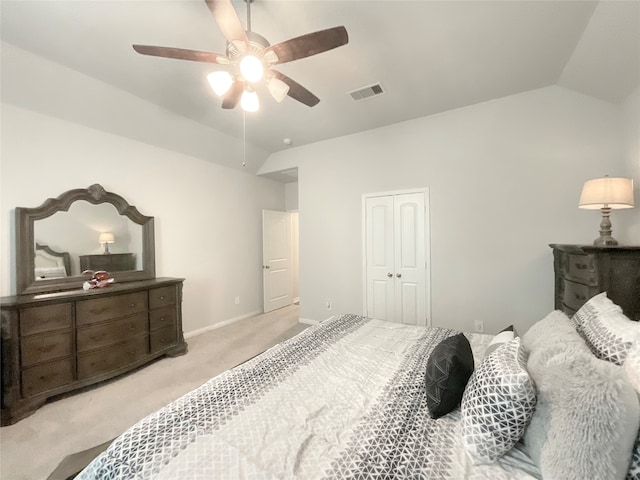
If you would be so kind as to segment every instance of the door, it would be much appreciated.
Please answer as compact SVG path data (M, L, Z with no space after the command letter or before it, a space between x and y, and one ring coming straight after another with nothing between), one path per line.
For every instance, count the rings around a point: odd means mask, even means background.
M421 325L428 325L427 256L427 221L426 192L415 192L365 197L365 294L366 316L406 324Z
M291 223L290 214L286 212L263 210L263 273L264 313L292 304L293 300L293 281L291 267Z

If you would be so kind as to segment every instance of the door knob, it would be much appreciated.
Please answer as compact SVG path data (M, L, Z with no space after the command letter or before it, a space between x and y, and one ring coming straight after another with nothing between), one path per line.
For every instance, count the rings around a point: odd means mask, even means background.
M401 276L401 273L397 273L396 276L397 278L401 278L402 274Z
M264 264L263 269L270 269L270 266L269 265L265 265Z
M387 277L391 278L393 275L393 274L389 272L388 274L387 272Z

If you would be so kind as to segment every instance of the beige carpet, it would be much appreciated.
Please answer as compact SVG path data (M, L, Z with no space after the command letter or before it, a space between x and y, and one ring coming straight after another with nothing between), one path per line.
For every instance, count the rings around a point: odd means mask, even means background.
M49 403L30 416L11 426L0 428L0 479L5 480L45 480L67 455L94 447L116 436L143 417L202 384L212 377L246 360L303 330L307 326L298 323L298 305L293 305L279 310L240 321L187 339L190 351L182 357L162 359L145 368L82 393Z

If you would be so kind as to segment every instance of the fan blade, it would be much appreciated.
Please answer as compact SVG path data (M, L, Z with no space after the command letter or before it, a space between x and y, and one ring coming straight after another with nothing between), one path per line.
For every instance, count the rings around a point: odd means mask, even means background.
M315 32L291 39L271 46L265 49L265 53L272 51L278 56L277 64L288 62L314 55L339 47L348 43L348 34L344 26L341 26Z
M234 40L239 40L248 45L249 43L246 33L234 8L232 5L230 0L205 0L217 23L219 28L226 39L230 42Z
M290 78L279 72L272 69L271 71L275 77L289 86L288 96L310 107L312 107L319 103L320 99L304 87Z
M177 48L142 45L133 45L133 49L140 54L168 58L194 61L212 63L228 64L229 62L225 55L213 53L198 51Z
M222 108L225 109L233 109L237 104L243 92L244 88L243 83L237 79L229 90L225 95L223 99Z

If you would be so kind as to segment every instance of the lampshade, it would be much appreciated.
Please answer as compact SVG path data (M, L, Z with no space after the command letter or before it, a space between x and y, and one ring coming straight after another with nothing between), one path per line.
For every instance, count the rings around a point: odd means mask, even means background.
M242 77L246 80L250 82L256 82L260 80L263 76L264 72L264 68L262 63L256 56L252 55L245 55L240 62L239 66Z
M596 209L607 208L616 209L631 208L634 206L633 185L633 180L626 178L605 177L585 181L579 201L579 208L588 209Z
M289 90L289 85L280 80L276 78L271 78L268 83L268 88L274 99L279 103L283 101Z
M233 83L233 79L230 74L226 71L217 71L211 73L207 75L208 82L215 93L219 96L223 96L229 89Z
M99 243L102 244L115 243L115 241L114 234L110 232L104 232L99 234Z
M241 106L245 111L250 112L256 112L259 108L259 101L257 93L255 91L245 90L242 95L241 100Z

